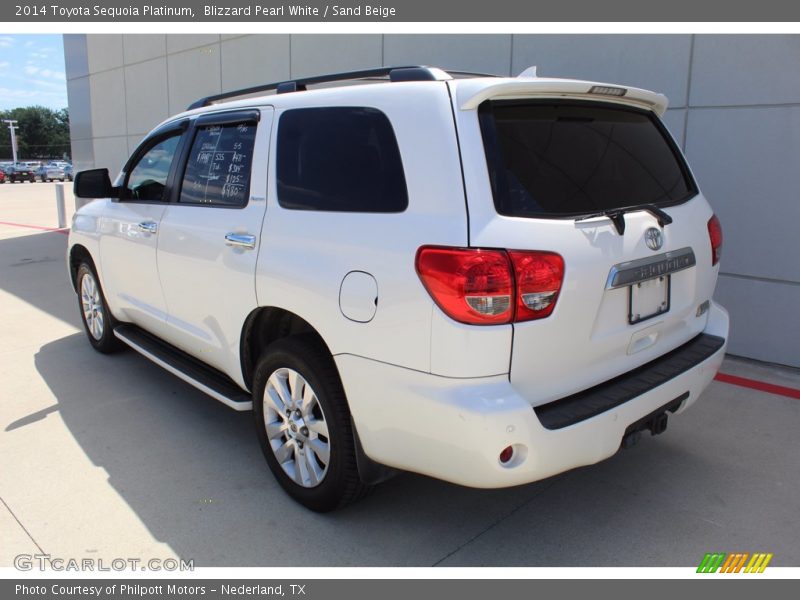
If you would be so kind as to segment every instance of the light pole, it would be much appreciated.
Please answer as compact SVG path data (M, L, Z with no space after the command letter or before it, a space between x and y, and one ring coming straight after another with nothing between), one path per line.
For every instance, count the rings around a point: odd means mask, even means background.
M16 126L17 120L3 120L4 123L8 124L11 136L12 151L14 164L16 165L17 161L17 145L15 132L18 127Z

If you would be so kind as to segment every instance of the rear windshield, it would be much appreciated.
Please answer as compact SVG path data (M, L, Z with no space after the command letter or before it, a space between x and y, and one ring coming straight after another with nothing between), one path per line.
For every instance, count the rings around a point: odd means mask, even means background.
M647 204L665 206L685 201L696 193L696 187L680 154L660 121L647 111L590 102L487 101L480 106L479 117L496 209L499 214L518 217L575 216L611 209Z

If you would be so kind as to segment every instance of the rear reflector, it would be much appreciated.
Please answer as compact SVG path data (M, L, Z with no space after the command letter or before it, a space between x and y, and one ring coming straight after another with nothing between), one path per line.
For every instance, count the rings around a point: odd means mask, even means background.
M719 220L715 215L712 216L707 225L710 239L712 256L712 266L717 264L719 261L721 256L723 240L723 234Z
M427 246L419 249L416 259L416 269L424 286L438 306L449 316L459 322L479 325L504 324L542 318L552 313L561 285L564 270L563 259L555 253L532 251L510 251L490 249L436 247Z

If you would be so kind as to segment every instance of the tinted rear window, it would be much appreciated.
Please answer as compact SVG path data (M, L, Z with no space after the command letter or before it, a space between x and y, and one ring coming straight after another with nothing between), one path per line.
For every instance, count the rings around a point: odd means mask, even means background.
M304 210L359 212L400 212L406 209L408 202L402 162L393 129L386 115L377 109L361 107L327 107L288 110L281 115L278 130L276 169L279 204L285 208Z
M255 141L256 125L251 122L199 126L192 146L184 176L179 202L195 204L213 204L229 206L244 206L247 202L251 171L252 155Z
M646 111L592 103L569 102L547 103L511 101L488 101L480 106L480 122L496 209L501 215L526 217L581 215L602 210L645 204L668 205L684 201L697 192L683 160L660 122Z

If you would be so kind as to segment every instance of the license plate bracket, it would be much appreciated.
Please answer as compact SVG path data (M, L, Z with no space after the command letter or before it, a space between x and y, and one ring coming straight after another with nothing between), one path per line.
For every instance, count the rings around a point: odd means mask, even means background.
M634 283L629 286L628 319L629 324L635 324L661 315L669 311L670 307L671 287L671 275L666 275Z

